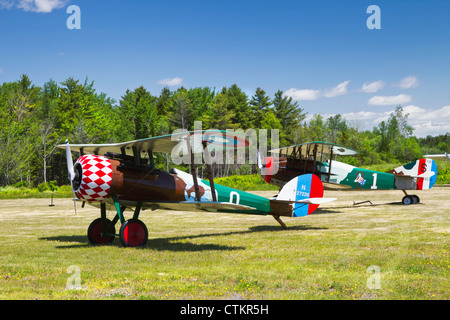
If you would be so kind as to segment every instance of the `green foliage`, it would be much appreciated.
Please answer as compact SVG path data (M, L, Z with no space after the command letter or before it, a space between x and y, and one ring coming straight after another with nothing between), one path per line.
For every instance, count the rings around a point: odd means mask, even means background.
M437 178L437 183L440 184L450 184L450 162L446 161L436 161L437 169L438 173Z
M15 199L38 198L50 198L52 194L54 198L73 198L72 190L70 185L66 185L58 187L55 182L56 181L52 181L48 183L40 183L37 187L33 188L17 184L13 186L0 187L0 199Z
M221 185L234 188L239 190L246 191L257 191L274 190L278 190L279 188L275 186L268 184L262 180L258 174L251 175L247 175L243 176L234 175L215 179L214 182Z
M57 181L49 181L51 182L46 182L42 183L37 186L37 190L40 192L43 192L48 190L53 192L57 190L58 188L56 182Z
M273 111L276 117L279 121L283 129L286 140L285 145L289 144L298 143L295 138L297 136L298 138L298 131L302 128L301 122L306 118L306 114L302 108L300 108L297 102L293 102L291 97L284 96L282 91L278 90L275 94L272 101L273 107Z

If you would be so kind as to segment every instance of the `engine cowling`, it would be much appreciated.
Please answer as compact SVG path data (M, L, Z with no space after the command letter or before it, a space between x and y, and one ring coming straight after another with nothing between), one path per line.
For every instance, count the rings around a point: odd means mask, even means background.
M102 156L92 155L84 155L77 160L74 166L74 177L72 182L75 193L81 200L90 201L88 202L95 201L102 202L107 198L110 192L113 172L111 162L108 158Z

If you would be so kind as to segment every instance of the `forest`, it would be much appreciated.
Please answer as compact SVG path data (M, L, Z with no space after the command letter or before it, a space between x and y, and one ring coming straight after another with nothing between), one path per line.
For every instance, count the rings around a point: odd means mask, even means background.
M114 143L168 134L177 129L194 130L194 121L202 121L202 129L279 129L279 145L284 146L317 140L337 143L361 151L358 155L339 160L358 166L405 163L419 158L426 153L441 153L450 151L450 133L433 137L417 138L408 122L408 115L403 112L402 106L398 106L388 119L371 130L362 130L350 124L339 114L325 118L319 114L314 114L309 122L305 121L307 114L298 102L286 97L280 89L271 97L261 88L257 88L253 95L249 96L236 84L221 89L206 87L187 88L181 87L175 90L165 87L158 93L152 93L142 86L124 92L119 102L95 90L94 81L69 78L59 83L51 79L42 86L35 85L27 75L23 74L16 82L4 82L0 87L0 185L33 186L52 181L58 185L68 184L66 161L64 151L55 147L68 139L73 143ZM215 166L217 176L256 173L255 165L234 166L225 169ZM169 155L158 155L157 163L164 169L172 165Z

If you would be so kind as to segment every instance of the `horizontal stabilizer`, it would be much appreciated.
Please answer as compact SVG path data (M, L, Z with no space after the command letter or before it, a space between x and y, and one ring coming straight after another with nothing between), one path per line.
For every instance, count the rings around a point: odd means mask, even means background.
M278 199L272 200L272 201L276 203L299 203L314 204L318 204L318 205L330 202L337 200L337 198L305 198L307 199L297 200L299 201L283 200L276 200Z
M435 172L434 172L430 171L432 172L427 172L420 175L416 175L412 174L411 175L405 174L399 175L402 176L416 178L430 178L435 175Z

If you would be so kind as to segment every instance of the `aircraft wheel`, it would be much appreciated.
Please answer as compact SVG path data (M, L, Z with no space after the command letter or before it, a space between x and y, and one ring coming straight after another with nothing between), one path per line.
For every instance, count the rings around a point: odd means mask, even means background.
M413 198L411 196L407 195L408 196L404 196L402 199L402 203L405 205L409 205L413 203Z
M148 232L147 228L143 222L137 219L131 219L124 222L121 227L119 232L119 236L121 241L124 246L134 247L143 246L145 245L148 239Z
M88 239L91 244L105 244L110 243L114 240L115 236L102 236L102 218L98 218L93 221L89 226L87 234L88 235ZM106 219L106 225L108 229L112 222L108 219ZM111 232L111 233L115 233L115 227L112 227Z
M420 198L416 195L412 195L411 198L412 196L413 204L416 204L420 202Z

